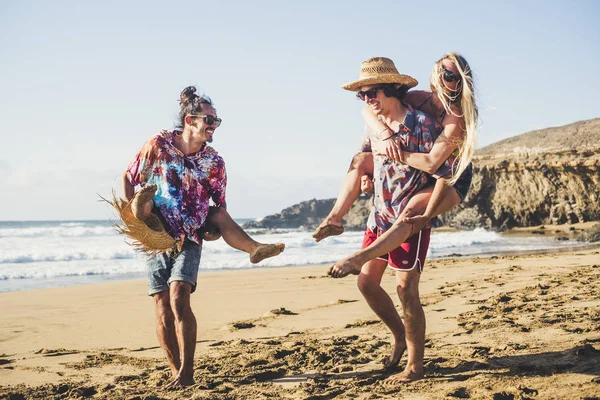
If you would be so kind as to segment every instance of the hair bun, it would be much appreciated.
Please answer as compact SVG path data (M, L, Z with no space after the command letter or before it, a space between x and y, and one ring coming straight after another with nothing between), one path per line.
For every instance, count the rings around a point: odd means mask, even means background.
M180 102L179 100L180 105L185 105L189 104L192 100L193 102L194 98L199 97L195 94L196 90L197 89L193 86L188 86L181 92L180 97Z

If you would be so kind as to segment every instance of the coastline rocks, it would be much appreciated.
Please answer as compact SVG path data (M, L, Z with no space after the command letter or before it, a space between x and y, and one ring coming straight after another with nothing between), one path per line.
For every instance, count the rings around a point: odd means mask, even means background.
M596 221L600 221L600 118L563 126L534 131L510 138L477 150L473 159L473 181L468 195L463 203L440 217L440 224L465 230L480 227L501 231L516 227ZM266 217L262 221L245 224L244 228L303 228L309 230L316 228L327 215L333 206L335 199L318 200L312 199L287 208L280 213ZM344 220L344 229L349 230L363 230L372 205L370 197L363 197L356 202ZM597 236L590 236L590 241Z
M258 228L271 229L299 229L312 230L316 228L329 213L335 203L335 199L323 199L321 200L313 199L296 204L281 211L280 213L267 216L259 221L252 221L244 224L244 229L254 229ZM371 205L371 199L369 195L358 199L343 220L345 230L363 230L369 214Z
M596 242L600 241L600 223L598 223L582 234L578 239L578 241L591 242Z

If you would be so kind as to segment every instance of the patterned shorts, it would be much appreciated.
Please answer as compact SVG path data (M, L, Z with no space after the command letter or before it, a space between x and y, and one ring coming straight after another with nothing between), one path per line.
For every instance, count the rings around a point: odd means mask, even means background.
M169 290L169 285L174 281L182 281L192 284L192 292L196 290L196 285L201 256L202 246L190 240L185 240L181 251L174 258L164 253L153 256L147 258L148 294L151 296L157 293Z

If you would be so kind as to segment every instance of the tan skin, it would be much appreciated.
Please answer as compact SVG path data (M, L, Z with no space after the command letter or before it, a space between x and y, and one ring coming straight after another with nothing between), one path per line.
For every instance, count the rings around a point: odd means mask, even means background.
M399 162L403 162L413 167L429 173L434 173L455 149L457 144L464 135L462 118L451 114L446 115L442 121L440 117L444 109L438 97L433 95L430 102L425 100L432 95L430 91L410 91L404 100L414 107L420 106L420 110L436 117L437 122L443 126L444 130L438 138L429 154L419 153L402 152L398 141L391 139L384 142L385 146L374 148L373 152L387 156ZM361 189L368 194L372 188L368 177L373 175L372 153L361 153L355 156L343 183L338 197L330 213L316 230L313 236L317 242L328 236L343 233L342 220L360 194ZM448 180L444 179L437 182L433 195L424 212L417 212L416 204L409 203L399 221L415 224L414 231L418 232L431 218L448 211L460 203L461 199L448 184ZM369 106L363 110L363 116L368 124L378 133L393 127L386 126L378 120ZM444 59L441 64L454 73L459 74L457 68L450 60ZM445 82L449 94L456 90L459 82ZM460 116L460 110L453 106L451 111Z
M460 202L460 198L454 189L448 186L444 179L438 179L434 188L427 188L413 196L406 209L393 227L366 249L360 251L333 265L328 272L332 277L342 277L355 271L360 271L358 278L359 289L373 310L391 330L394 337L394 343L391 356L385 364L388 368L398 364L405 350L408 350L408 358L406 367L403 371L388 378L392 382L409 382L423 378L423 362L425 331L425 317L419 298L418 286L421 273L417 270L396 272L397 293L402 304L404 324L400 318L391 299L379 285L388 263L376 258L393 250L413 233L418 231L433 217L454 207ZM439 121L445 128L429 154L402 152L398 143L390 139L373 145L373 151L430 173L434 172L456 148L457 139L463 138L462 119L451 114ZM379 133L388 128L396 132L401 122L393 119L380 110L385 109L376 103L386 101L379 92L375 100L368 99L365 118ZM431 102L421 110L439 117L443 108L437 97L433 96ZM425 92L411 92L408 102L422 104L431 93ZM367 176L362 176L359 181L364 191L372 190L372 181ZM369 169L359 165L373 160L364 158L355 169L364 171ZM457 69L449 60L442 60L451 64L446 67L450 70ZM376 119L376 115L383 117L384 125ZM456 90L456 82L452 82L453 86L447 90ZM367 90L372 87L365 87L360 90ZM453 110L457 115L459 110Z
M166 357L173 375L173 380L165 387L172 388L187 386L194 384L193 371L193 360L196 342L197 324L190 305L190 298L192 286L189 282L175 281L170 284L169 290L158 293L154 295L157 323L157 337ZM221 204L216 207L211 207L206 223L216 228L203 234L203 240L215 240L222 236L226 243L232 247L249 253L253 262L279 254L284 248L284 244L265 244L253 241L231 217L226 210L226 204ZM186 116L184 128L181 135L175 137L175 147L186 155L194 154L200 151L206 142L211 142L215 131L216 127L206 124L202 118ZM132 210L136 216L143 218L151 213L153 205L152 200L142 203L136 202L134 188L130 181L127 172L123 177L123 191L127 200L132 200ZM202 114L217 117L216 110L210 105L202 104Z
M334 264L330 269L330 274L334 277L339 278L359 270L364 263L372 258L373 252L383 252L375 256L375 258L396 248L398 243L404 242L412 233L417 232L433 217L447 211L460 203L460 197L453 188L449 186L446 179L438 179L430 197L413 197L409 202L406 208L390 230L376 241L367 249L362 250ZM397 138L375 142L373 146L373 152L380 154L385 154L399 162L404 162L413 167L429 173L435 172L452 153L457 147L465 132L459 110L453 107L453 113L447 114L440 122L444 129L437 139L429 153L414 153L402 151ZM421 105L427 97L432 97L422 108L424 112L429 112L438 118L442 115L443 107L437 96L431 96L430 92L419 91L412 94L413 100L419 100ZM376 118L377 111L368 106L363 112L367 123L373 126L378 130L389 128L394 132L398 131L399 126L390 125L384 118L385 125ZM444 59L442 65L453 72L458 73L453 63L448 60ZM361 185L364 190L372 191L368 178L361 177ZM443 82L448 86L447 90L456 90L458 82ZM410 230L404 226L407 222L412 225ZM378 98L383 95L378 93Z

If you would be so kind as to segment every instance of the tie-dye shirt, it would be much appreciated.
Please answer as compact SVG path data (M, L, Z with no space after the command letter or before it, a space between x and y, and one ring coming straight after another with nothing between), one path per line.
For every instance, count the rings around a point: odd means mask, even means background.
M209 209L209 203L211 199L217 205L225 204L226 174L224 160L210 147L205 144L199 152L191 155L185 155L175 147L174 142L175 136L181 132L163 130L147 142L133 159L127 170L130 181L134 186L157 185L157 191L153 200L167 226L169 233L177 239L183 234L187 238L197 243L202 243L197 231L205 222Z
M374 187L373 206L366 226L373 231L384 232L390 228L405 208L412 196L424 188L433 184L433 179L445 176L449 173L452 162L451 158L445 161L435 174L431 175L405 164L396 162L384 155L374 154ZM400 127L398 134L401 142L401 149L411 152L429 153L435 141L442 131L442 127L429 115L409 107L404 122ZM365 152L372 152L371 142L382 140L378 134L368 129L360 151Z

